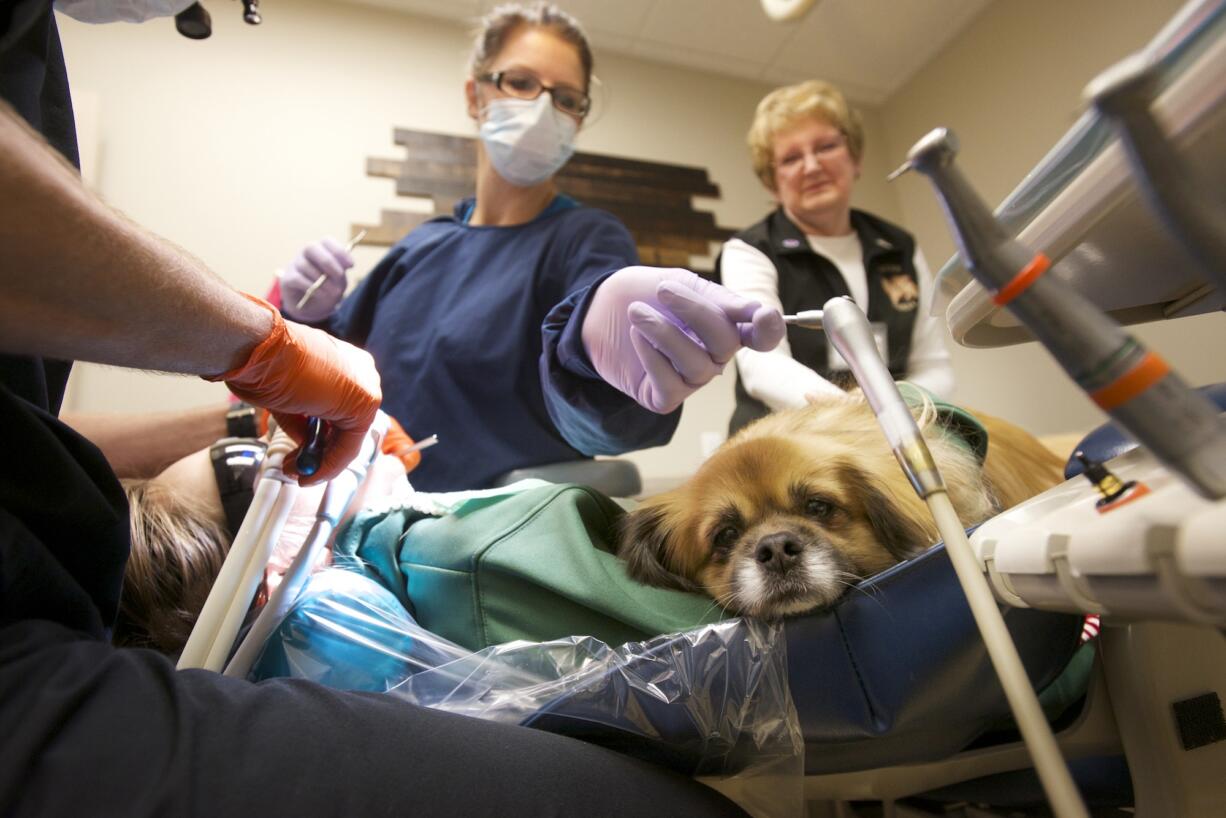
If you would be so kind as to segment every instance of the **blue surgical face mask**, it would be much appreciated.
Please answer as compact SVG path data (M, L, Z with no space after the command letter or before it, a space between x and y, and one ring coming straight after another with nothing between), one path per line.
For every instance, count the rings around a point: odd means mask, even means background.
M174 16L192 4L196 0L55 0L53 8L81 22L90 23L100 23L123 22L138 23L159 17Z
M534 100L499 98L488 103L484 110L484 121L480 124L479 134L491 163L498 174L513 185L526 187L541 183L558 171L574 153L573 141L578 128L575 121L555 108L547 91Z

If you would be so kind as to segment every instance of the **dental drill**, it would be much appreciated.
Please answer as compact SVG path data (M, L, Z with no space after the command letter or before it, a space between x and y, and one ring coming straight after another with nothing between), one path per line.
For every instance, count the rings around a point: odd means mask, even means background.
M1146 348L1066 281L1048 273L1052 263L1041 253L1034 253L1006 232L955 165L957 145L954 135L942 127L927 134L911 148L906 163L891 175L891 179L912 168L924 174L933 183L968 269L992 295L993 304L1005 307L1026 326L1093 401L1169 469L1207 499L1226 497L1226 423L1209 400L1188 386L1161 357Z
M1034 765L1053 811L1060 818L1083 818L1088 814L1060 752L996 602L950 500L941 475L920 430L879 353L871 327L863 311L849 298L837 297L825 303L821 318L827 337L848 364L876 416L890 446L917 494L926 502L942 538Z

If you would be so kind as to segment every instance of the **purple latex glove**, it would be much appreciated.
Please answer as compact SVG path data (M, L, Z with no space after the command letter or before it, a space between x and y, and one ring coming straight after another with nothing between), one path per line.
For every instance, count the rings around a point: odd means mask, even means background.
M304 322L318 322L328 317L340 302L346 289L346 271L354 266L354 260L344 246L331 237L327 237L307 245L281 272L280 283L283 313L293 320ZM306 292L323 279L308 296Z
M765 352L775 347L785 335L784 319L778 311L742 297L687 270L629 266L611 275L596 290L582 328L582 339L590 360L601 377L644 407L663 415L676 409L686 397L718 375L742 346Z

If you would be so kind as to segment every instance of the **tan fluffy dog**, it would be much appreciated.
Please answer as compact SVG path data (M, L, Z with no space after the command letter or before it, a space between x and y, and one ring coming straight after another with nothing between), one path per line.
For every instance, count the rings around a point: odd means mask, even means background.
M927 548L939 539L935 524L903 473L866 402L858 393L767 416L743 429L717 450L683 486L649 499L624 519L619 550L634 577L649 584L707 593L730 611L765 617L787 616L831 603L856 582ZM929 404L916 414L961 520L969 527L1062 481L1062 461L1026 432L1006 421L975 413L989 433L988 456L982 465L963 440L942 425Z

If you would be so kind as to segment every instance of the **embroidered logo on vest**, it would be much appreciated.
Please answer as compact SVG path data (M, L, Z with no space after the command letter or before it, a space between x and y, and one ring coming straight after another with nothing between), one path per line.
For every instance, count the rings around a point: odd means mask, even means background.
M919 295L916 283L911 277L901 272L894 274L883 274L880 279L882 287L889 298L894 309L899 312L910 312L915 310L918 306Z
M793 238L785 238L782 242L782 247L790 249L794 249L800 246L800 240Z

